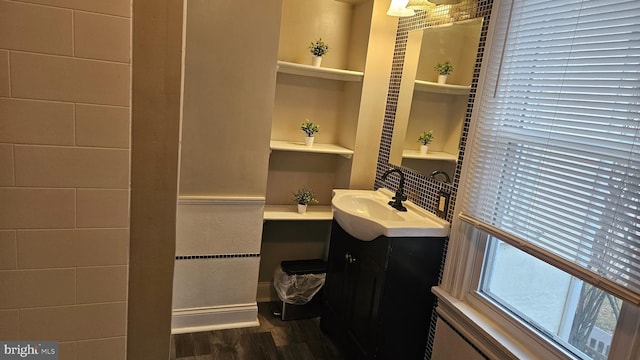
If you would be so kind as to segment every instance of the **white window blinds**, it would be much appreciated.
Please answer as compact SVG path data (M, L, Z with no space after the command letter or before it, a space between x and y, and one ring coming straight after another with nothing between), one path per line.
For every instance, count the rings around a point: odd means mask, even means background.
M461 189L462 218L508 242L626 300L640 304L640 220L640 2L636 0L514 0L511 9L494 20L508 29L504 38L494 38L485 63L487 73L479 89L472 141L465 154L466 185Z

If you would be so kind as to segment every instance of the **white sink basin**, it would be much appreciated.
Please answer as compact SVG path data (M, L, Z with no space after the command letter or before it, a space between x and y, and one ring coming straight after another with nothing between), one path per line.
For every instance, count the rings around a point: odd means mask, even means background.
M346 232L358 239L365 241L370 241L382 235L389 237L441 237L449 235L450 223L408 201L403 202L408 212L401 212L387 205L394 193L386 189L379 189L375 191L361 190L333 190L332 207L334 211L334 218Z

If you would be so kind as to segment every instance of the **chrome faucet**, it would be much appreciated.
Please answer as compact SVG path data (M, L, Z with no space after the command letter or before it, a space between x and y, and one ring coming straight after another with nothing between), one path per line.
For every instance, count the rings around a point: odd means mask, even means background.
M389 174L394 173L398 173L400 177L399 185L396 192L394 198L393 196L393 201L390 201L387 203L397 210L406 212L407 211L406 207L401 202L407 200L407 196L404 193L404 184L405 178L403 172L397 169L391 169L387 171L382 175L382 181L385 181Z

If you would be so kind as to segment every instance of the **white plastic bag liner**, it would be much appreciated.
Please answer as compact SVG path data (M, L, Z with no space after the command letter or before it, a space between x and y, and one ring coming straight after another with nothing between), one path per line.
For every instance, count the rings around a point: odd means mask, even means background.
M309 302L317 292L321 289L325 282L326 273L315 274L289 275L280 268L282 267L277 267L274 273L274 286L280 300L288 304L303 305Z

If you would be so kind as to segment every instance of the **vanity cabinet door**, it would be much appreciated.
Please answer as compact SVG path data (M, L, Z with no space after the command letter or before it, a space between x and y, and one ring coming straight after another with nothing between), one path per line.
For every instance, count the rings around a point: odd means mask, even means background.
M430 288L437 284L446 238L392 238L380 237L372 241L360 241L345 232L334 219L332 227L327 278L325 285L321 329L335 340L341 343L352 359L412 359L421 360L424 355L429 328L429 323L435 299Z
M320 324L321 329L339 343L349 352L352 358L359 359L365 359L365 352L351 330L351 322L353 317L354 297L354 291L358 282L356 277L358 273L357 268L354 264L354 258L357 262L358 255L354 253L356 249L356 240L346 234L334 220L332 226L328 262L328 269L323 292L323 305Z
M431 291L431 287L438 284L438 279L443 256L445 238L393 238L391 246L392 250L389 259L389 263L386 275L386 284L382 311L383 333L381 337L378 359L423 359L425 352L429 330L429 325L435 302L435 296Z
M330 245L328 270L324 293L324 306L321 321L321 328L343 344L355 359L370 359L376 356L377 349L382 331L380 320L381 301L384 290L387 264L388 260L388 239L380 238L373 241L361 241L348 234L334 221L333 225Z
M324 287L324 301L330 308L341 320L346 320L349 315L353 297L352 283L354 282L352 268L349 263L349 258L350 254L353 250L353 240L344 236L338 231L339 227L334 221L331 233L331 239L329 253L327 277Z
M367 255L367 250L356 252L356 259L352 266L354 271L357 275L353 277L354 281L352 284L353 290L353 302L351 308L351 316L349 322L352 333L362 351L363 358L373 358L377 351L382 330L381 327L380 314L382 294L385 282L385 274L386 270L382 265L375 261L373 257Z

